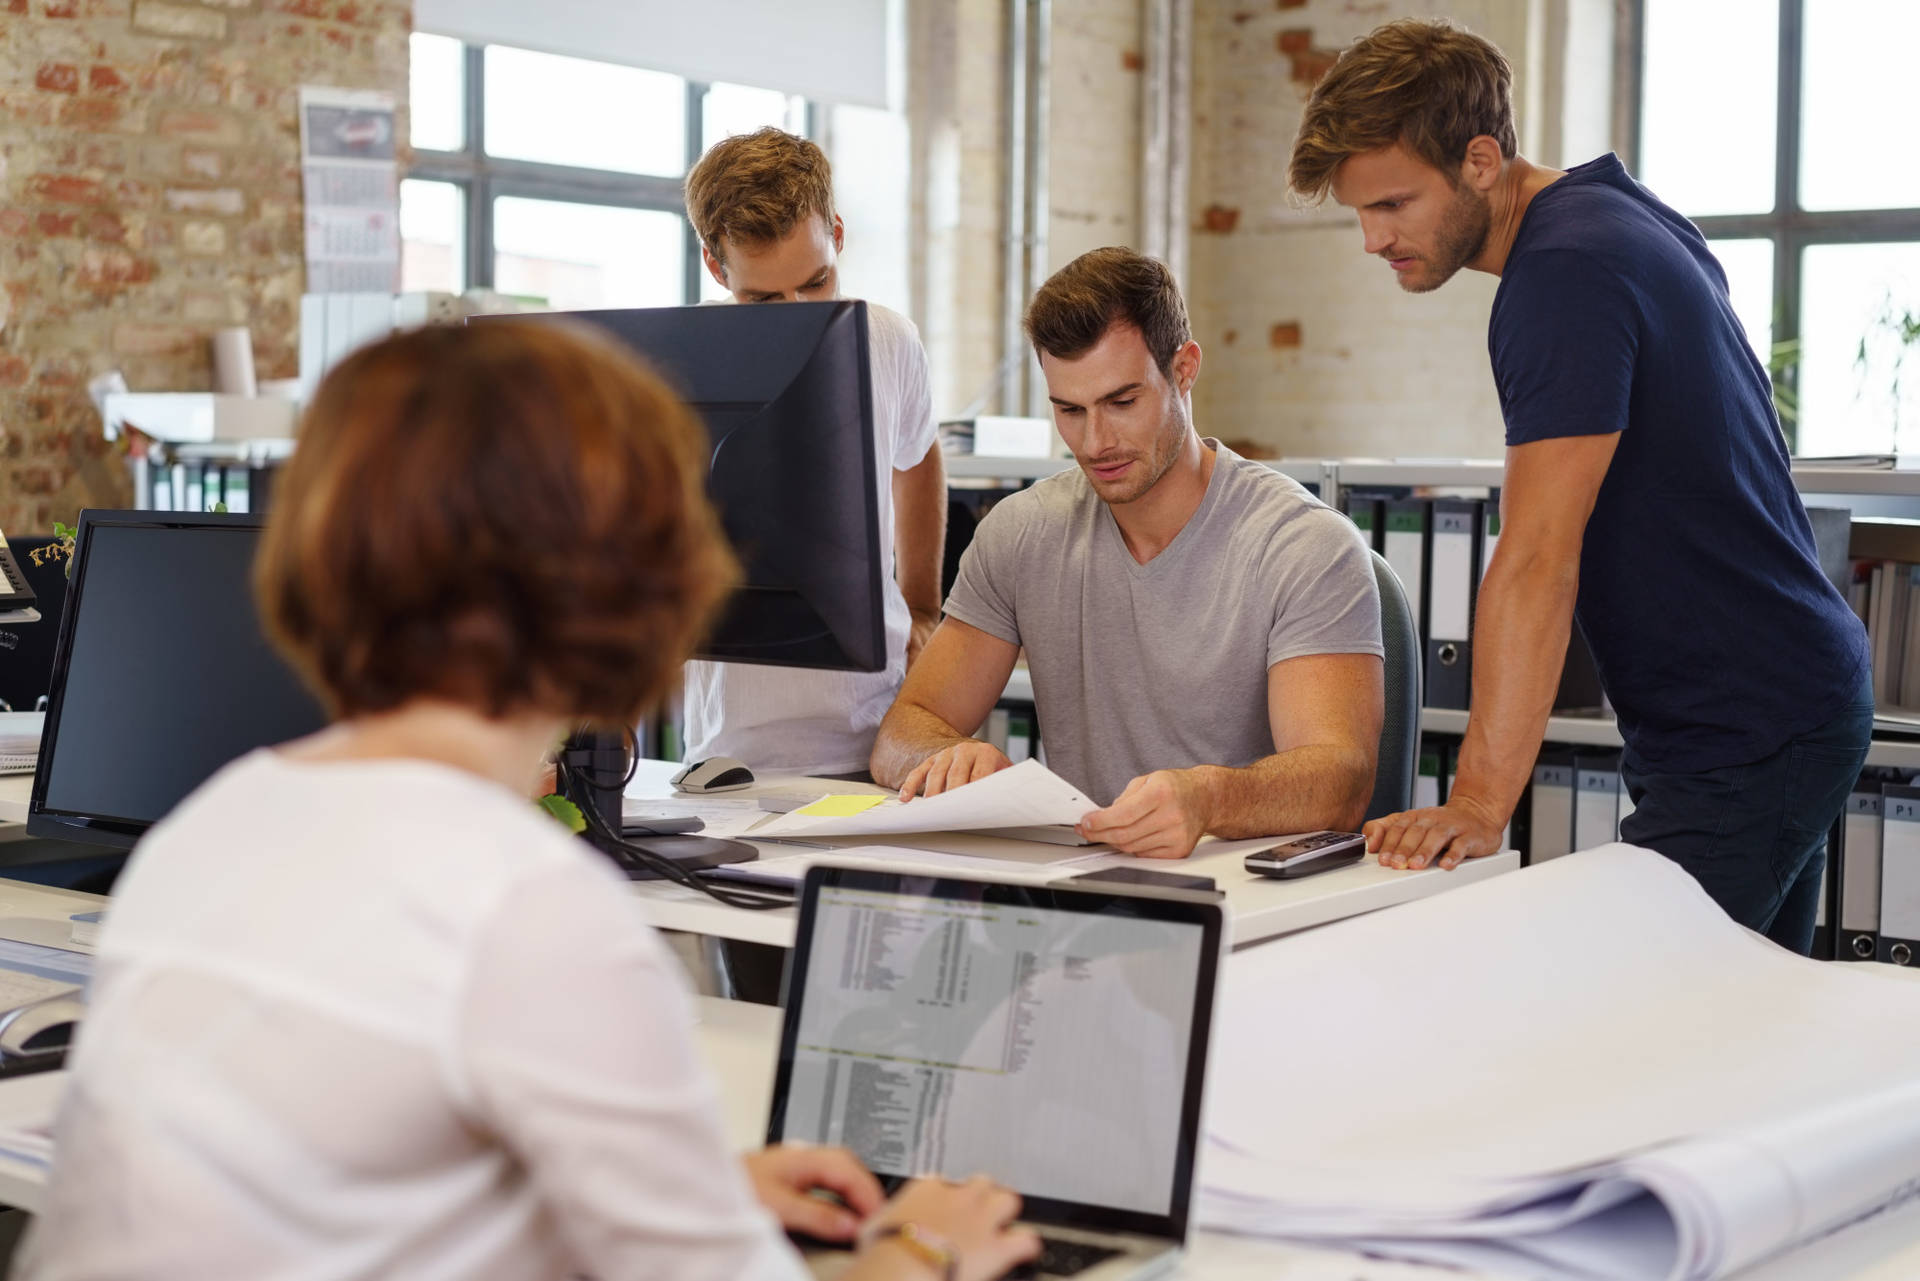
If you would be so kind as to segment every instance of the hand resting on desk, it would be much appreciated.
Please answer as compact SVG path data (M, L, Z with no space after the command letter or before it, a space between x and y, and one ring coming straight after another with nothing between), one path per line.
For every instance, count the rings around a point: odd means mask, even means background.
M1397 813L1367 823L1363 828L1370 852L1378 853L1380 865L1393 868L1419 870L1433 863L1444 869L1456 868L1464 859L1497 854L1503 847L1503 823L1492 818L1483 807L1464 796L1451 799L1446 805Z

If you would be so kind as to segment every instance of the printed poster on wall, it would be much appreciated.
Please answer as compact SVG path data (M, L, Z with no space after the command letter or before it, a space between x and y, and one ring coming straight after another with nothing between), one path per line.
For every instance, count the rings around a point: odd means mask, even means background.
M305 205L307 293L393 292L398 288L400 256L395 96L385 92L305 86L300 91L301 148Z

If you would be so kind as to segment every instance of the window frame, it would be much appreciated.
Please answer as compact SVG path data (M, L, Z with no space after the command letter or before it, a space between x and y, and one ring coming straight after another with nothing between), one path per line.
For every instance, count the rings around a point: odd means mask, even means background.
M493 203L500 196L673 213L684 219L683 304L701 300L705 273L699 238L684 208L684 177L664 177L512 159L488 154L485 145L485 45L462 42L462 50L464 147L457 152L414 148L404 179L448 183L461 190L465 209L465 279L467 288L493 289L495 285ZM703 153L705 98L711 83L686 79L686 153L690 165ZM809 98L804 103L806 136L815 137L819 119L818 104Z
M1804 78L1804 10L1813 0L1779 0L1774 209L1764 213L1691 217L1706 239L1763 239L1772 242L1774 256L1772 328L1774 346L1801 339L1803 257L1806 249L1816 245L1920 242L1920 208L1810 211L1800 206L1801 97ZM1640 172L1644 121L1645 30L1647 6L1663 0L1632 0L1630 54L1620 88L1629 107L1627 144L1634 173ZM1798 363L1790 363L1774 370L1774 381L1790 393L1798 394ZM1783 424L1792 450L1798 451L1799 423ZM1759 353L1769 365L1771 353Z

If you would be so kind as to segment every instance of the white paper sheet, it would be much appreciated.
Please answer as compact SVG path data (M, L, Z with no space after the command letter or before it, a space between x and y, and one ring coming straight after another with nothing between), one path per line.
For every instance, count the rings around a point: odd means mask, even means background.
M923 832L974 831L1018 827L1074 824L1099 807L1036 760L1029 760L949 792L904 802L891 800L857 815L845 817L809 817L796 813L784 814L755 830L755 837L865 836Z
M1104 854L1091 854L1068 847L1038 845L1035 849L1048 852L1022 858L963 855L898 846L874 845L855 847L801 851L711 870L709 875L730 881L796 887L810 867L820 863L857 863L919 871L956 874L1014 882L1046 883L1094 869Z
M1889 975L1797 958L1734 925L1680 869L1651 853L1613 845L1234 956L1227 971L1214 1069L1200 1220L1220 1228L1376 1245L1389 1239L1398 1254L1456 1260L1476 1241L1528 1261L1522 1275L1592 1276L1594 1252L1618 1247L1599 1272L1614 1277L1714 1278L1905 1194L1920 1182L1920 985ZM1657 1194L1666 1226L1620 1199L1642 1187ZM1458 1238L1423 1254L1422 1238ZM1665 1240L1666 1265L1648 1270Z

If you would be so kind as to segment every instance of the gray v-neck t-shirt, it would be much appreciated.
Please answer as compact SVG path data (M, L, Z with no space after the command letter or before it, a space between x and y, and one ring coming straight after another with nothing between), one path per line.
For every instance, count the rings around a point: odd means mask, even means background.
M1110 512L1078 468L1058 473L997 504L982 521L963 560L945 611L949 616L1027 650L1041 738L1049 768L1107 805L1136 777L1154 770L1208 764L1242 768L1276 751L1268 715L1267 672L1276 663L1311 654L1383 654L1378 596L1369 554L1356 527L1289 478L1209 440L1217 459L1201 505L1173 541L1145 565L1135 562Z

